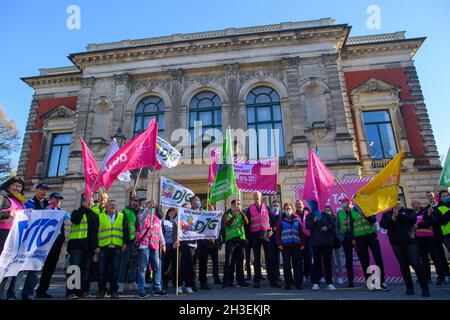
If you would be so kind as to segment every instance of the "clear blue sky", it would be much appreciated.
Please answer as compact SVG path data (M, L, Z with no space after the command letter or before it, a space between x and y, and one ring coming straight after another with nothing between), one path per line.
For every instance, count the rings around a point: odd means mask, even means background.
M450 93L450 2L445 0L430 1L380 0L301 1L271 0L246 1L242 0L184 0L98 1L72 0L42 1L2 1L0 5L0 105L4 106L9 118L15 119L20 133L24 133L33 90L21 81L19 77L37 75L38 69L70 65L67 54L84 51L87 44L183 33L204 31L234 27L240 27L317 19L323 17L332 17L339 23L347 23L352 26L352 36L407 30L406 37L419 37L424 36L428 38L415 57L415 61L440 155L446 153L449 147ZM68 15L66 11L69 5L78 5L81 10L81 30L70 30L65 26ZM369 16L366 12L369 5L377 5L381 10L381 29L367 29L366 22ZM19 156L18 151L15 155L16 162Z

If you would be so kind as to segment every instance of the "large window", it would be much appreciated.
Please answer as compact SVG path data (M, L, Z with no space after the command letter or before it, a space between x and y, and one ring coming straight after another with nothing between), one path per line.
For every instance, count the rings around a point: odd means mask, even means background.
M389 159L394 157L397 153L397 147L395 141L390 115L388 110L378 110L376 111L369 111L363 112L364 123L370 156L376 159Z
M158 136L164 139L164 117L165 105L164 100L159 97L155 96L151 96L141 100L136 109L135 118L135 122L133 135L135 136L141 133L146 130L152 118L155 117L158 124Z
M272 157L284 157L285 153L282 119L279 94L273 89L269 87L259 87L252 90L247 97L246 103L247 109L247 120L249 136L249 159L262 159Z
M63 176L66 174L68 167L68 162L70 150L71 138L71 133L64 133L62 134L57 134L53 135L47 172L47 177L54 177Z
M189 129L191 140L191 144L195 144L195 142L200 141L202 145L214 142L215 138L214 132L217 130L222 132L221 104L221 100L219 96L213 92L209 91L204 91L195 95L190 102L189 109ZM201 123L201 136L199 131L196 137L195 124L196 121Z

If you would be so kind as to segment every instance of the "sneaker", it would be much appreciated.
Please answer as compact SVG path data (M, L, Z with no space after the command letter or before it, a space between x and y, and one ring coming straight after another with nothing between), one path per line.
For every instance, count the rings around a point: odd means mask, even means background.
M144 299L147 298L147 294L145 293L139 293L138 296L140 299Z
M344 282L342 277L338 277L336 281L337 284L342 286Z
M70 300L75 300L79 297L74 293L72 294L70 294L66 297Z
M246 282L241 282L243 283L239 283L235 286L238 288L247 288L251 285L250 284Z
M90 298L91 296L89 292L82 292L82 293L78 295L78 297L83 298Z
M318 284L313 284L312 289L313 291L317 291L321 289L320 288Z
M194 285L192 288L192 289L194 292L198 292L200 290Z
M325 283L325 278L323 277L320 278L320 283Z
M193 294L194 292L192 288L190 287L186 287L185 290L187 294Z
M384 284L381 284L381 290L384 291L389 291L389 290L386 283L382 283Z
M331 284L327 285L327 290L334 291L336 290L336 286L335 288L334 284Z
M124 284L123 283L119 283L118 289L117 292L120 293L124 293Z
M42 293L37 293L36 297L39 299L51 299L52 297L53 296L45 292Z
M167 296L168 294L168 293L162 290L156 292L152 295L155 296Z
M182 287L178 287L178 293L179 295L183 294L183 292Z

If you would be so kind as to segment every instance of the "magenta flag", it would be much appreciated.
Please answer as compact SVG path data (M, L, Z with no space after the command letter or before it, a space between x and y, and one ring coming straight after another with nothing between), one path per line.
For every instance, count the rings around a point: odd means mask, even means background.
M253 161L249 160L245 161L239 161L234 158L234 168L236 179L238 189L243 192L254 192L258 191L264 194L277 194L277 188L278 164L278 158L272 158L263 160Z
M102 178L103 184L107 190L118 176L122 172L143 168L150 168L157 169L161 167L156 157L156 147L158 127L154 117L146 130L127 143L120 149L116 152L106 164L105 169L102 173Z
M80 140L82 147L82 151L84 168L85 178L85 193L84 191L85 198L88 198L92 193L99 189L98 183L96 183L99 178L99 171L96 163L89 149L86 144L80 136ZM94 184L97 186L94 188Z
M334 176L328 169L315 152L311 149L310 149L306 176L303 193L303 199L307 200L316 201L319 210L322 212L329 198L331 193L331 188L333 184L334 180Z
M208 185L211 186L213 185L219 162L221 157L220 156L220 151L215 149L214 147L211 147L210 152L210 159L209 170L208 181Z

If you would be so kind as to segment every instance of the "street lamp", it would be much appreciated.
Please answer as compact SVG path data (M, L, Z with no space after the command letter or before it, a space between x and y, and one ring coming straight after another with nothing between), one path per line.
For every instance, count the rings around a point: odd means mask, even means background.
M122 146L125 142L127 138L126 137L122 132L121 128L119 127L116 131L112 137L113 138L115 138L119 146L122 147Z

